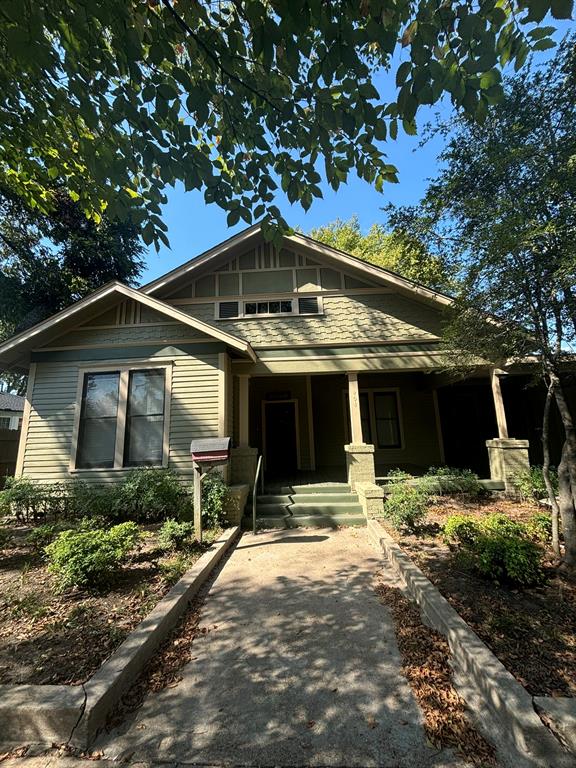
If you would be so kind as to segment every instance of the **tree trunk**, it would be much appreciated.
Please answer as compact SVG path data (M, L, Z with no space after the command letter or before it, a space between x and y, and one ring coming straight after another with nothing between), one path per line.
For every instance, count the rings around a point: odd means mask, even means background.
M559 506L565 545L564 564L571 568L576 568L576 509L575 505L576 483L576 432L571 412L565 397L561 381L556 374L551 374L550 380L565 432L565 440L562 451L562 458L558 469L559 489Z
M564 563L566 566L572 569L576 567L576 510L574 505L573 494L570 476L569 463L570 448L566 439L563 447L562 456L558 470L559 496L559 509L561 518L565 544Z
M560 558L561 554L559 540L559 519L560 511L558 502L554 488L550 476L549 424L550 410L553 394L553 385L549 383L546 396L543 415L542 436L543 458L543 477L551 507L552 533L552 547L555 554Z

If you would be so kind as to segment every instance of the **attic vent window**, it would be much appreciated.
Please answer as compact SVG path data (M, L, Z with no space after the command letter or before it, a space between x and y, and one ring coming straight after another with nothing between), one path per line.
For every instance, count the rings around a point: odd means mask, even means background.
M268 317L310 315L322 314L323 310L321 297L316 296L309 296L298 298L276 298L268 300L260 300L237 302L239 301L221 301L217 303L216 316L219 319Z
M235 301L228 301L224 302L219 302L219 312L218 317L221 319L235 318L239 316L239 302Z
M319 314L319 303L317 297L307 297L305 298L299 298L298 302L299 308L299 314Z

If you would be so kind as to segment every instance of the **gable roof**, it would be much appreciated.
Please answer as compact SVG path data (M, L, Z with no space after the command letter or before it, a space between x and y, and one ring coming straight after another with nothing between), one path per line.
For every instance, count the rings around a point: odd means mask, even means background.
M0 393L0 411L11 411L20 412L24 410L25 397L7 393Z
M89 319L115 305L119 299L130 299L146 306L174 320L178 321L222 342L239 352L245 354L253 360L257 359L252 347L248 342L189 315L153 297L144 294L117 281L107 284L83 299L6 341L0 345L0 370L26 371L26 360L28 353L33 349L46 343L75 326L84 319Z
M443 306L450 306L453 302L452 297L404 277L390 270L377 266L345 252L327 245L305 235L295 233L283 236L286 242L326 261L335 263L342 268L347 268L386 285L394 287L404 294ZM240 246L248 247L262 236L261 225L256 224L195 257L157 279L143 286L139 290L145 294L150 295L168 287L178 279L201 268L232 250L237 250Z

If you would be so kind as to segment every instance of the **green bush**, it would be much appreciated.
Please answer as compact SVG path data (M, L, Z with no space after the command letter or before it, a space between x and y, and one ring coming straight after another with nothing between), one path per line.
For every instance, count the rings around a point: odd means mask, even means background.
M404 529L411 532L416 530L426 517L427 512L426 508L430 500L430 495L425 488L411 485L404 481L394 481L390 486L388 495L384 505L384 515L396 529L400 530Z
M444 466L445 467L430 467L420 482L428 489L430 493L443 495L464 494L468 496L477 497L485 492L481 484L477 474L468 469L462 469Z
M111 507L113 520L131 520L143 523L156 522L175 517L185 517L188 513L191 502L190 496L179 480L177 475L171 470L162 468L141 468L130 471L123 482L112 489Z
M44 513L43 506L45 494L42 486L24 477L16 478L7 478L4 489L0 493L0 513L4 516L13 515L21 522L27 522L41 518Z
M0 527L0 549L4 549L8 545L12 538L11 532L5 528Z
M514 482L521 497L525 500L537 500L547 498L548 494L544 480L542 466L532 466L527 470L516 474L514 478ZM550 477L555 494L558 492L558 482L557 471L554 467L550 467Z
M221 474L217 472L213 472L205 477L202 484L202 522L204 527L211 528L217 527L222 522L223 518L224 505L229 493L228 486L225 484Z
M183 556L180 554L175 557L159 564L159 569L163 579L170 585L174 584L182 577L189 567L189 561Z
M45 549L50 564L49 569L57 576L59 587L63 589L71 587L90 588L100 588L109 584L122 561L139 540L139 528L134 522L125 522L109 529L75 530L62 531Z
M540 511L535 513L534 513L527 524L527 526L530 536L534 539L545 543L552 541L552 517L549 511Z
M70 525L62 523L46 523L33 528L26 538L26 543L38 552L43 552L48 545L55 539L58 534L65 530L70 530Z
M468 515L451 515L445 522L443 530L444 539L450 543L454 542L461 545L472 545L480 533L481 529L478 519Z
M194 531L194 525L190 522L179 522L173 519L168 519L163 524L159 533L159 543L164 548L172 550L180 550L191 544Z
M496 513L481 519L463 515L453 515L448 518L444 526L444 538L456 546L463 562L482 577L523 587L540 584L545 579L542 567L542 552L539 546L531 539L529 526L512 520L503 514Z

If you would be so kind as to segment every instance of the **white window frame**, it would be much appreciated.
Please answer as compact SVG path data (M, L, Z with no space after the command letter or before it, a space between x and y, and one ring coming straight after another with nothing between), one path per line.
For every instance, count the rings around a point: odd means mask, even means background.
M292 294L281 296L249 298L251 297L233 298L227 298L215 302L215 320L222 321L244 319L286 317L298 316L301 317L316 317L324 314L323 297L319 295L305 293L296 295ZM250 303L260 303L280 302L284 301L292 301L292 312L266 313L255 313L249 314L245 313L245 304ZM239 314L233 317L225 318L220 317L220 303L237 302L240 310ZM316 298L318 302L318 312L312 313L301 313L299 310L299 299Z
M102 365L95 364L80 367L79 371L69 469L72 473L86 473L120 471L129 471L137 467L124 465L124 456L126 436L128 396L130 373L137 370L163 369L165 373L163 442L161 463L149 466L167 467L169 459L169 439L172 369L172 363L148 361L136 363L114 365L109 363ZM78 454L80 425L85 376L92 374L107 373L119 372L119 385L118 408L116 419L116 438L113 467L100 467L80 468L76 466Z
M376 451L396 451L405 450L404 430L401 400L400 393L400 388L389 387L387 388L376 387L374 388L363 388L359 389L359 395L368 394L368 403L371 435L373 440L377 439L377 435L376 414L374 400L374 395L380 393L395 393L398 418L400 446L391 446L379 447L376 441L372 443ZM345 431L347 443L351 440L350 434L351 432L349 414L347 406L348 391L343 389L342 393L345 424Z

